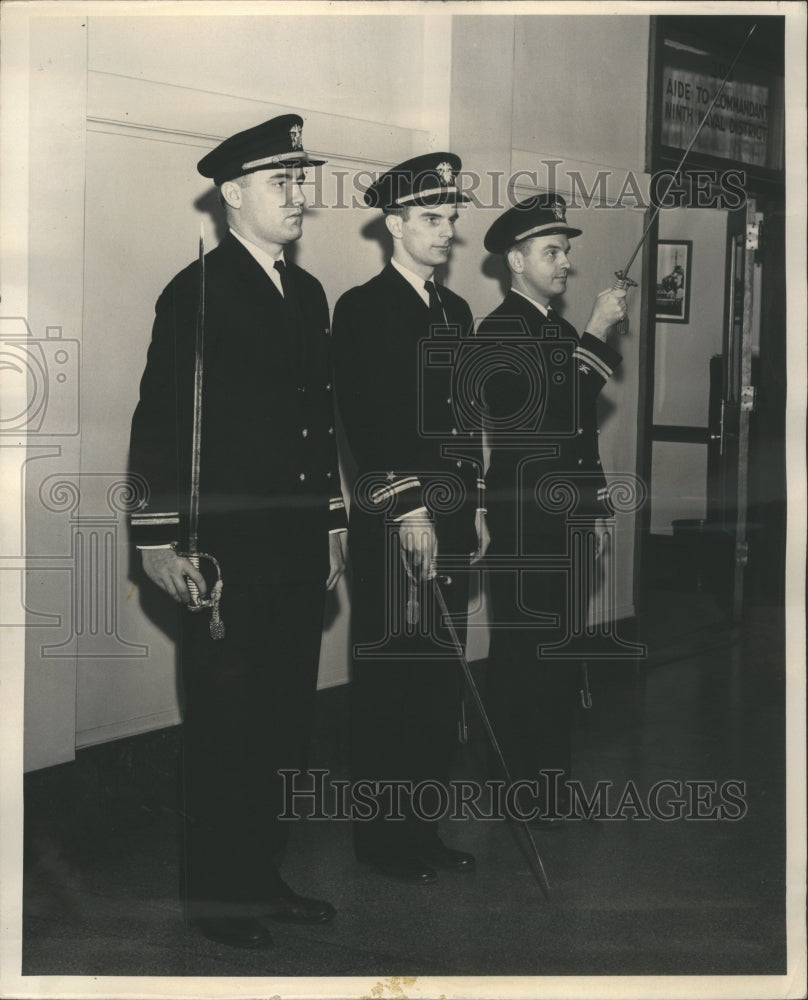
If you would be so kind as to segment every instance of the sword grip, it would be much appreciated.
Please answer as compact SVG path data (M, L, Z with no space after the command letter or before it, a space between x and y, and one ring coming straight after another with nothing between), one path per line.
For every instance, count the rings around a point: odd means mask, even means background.
M223 583L220 565L214 557L206 553L196 553L186 556L195 568L199 569L201 559L207 559L213 564L217 574L217 579L210 591L210 595L205 598L200 597L198 588L192 580L186 578L186 583L192 598L192 603L187 606L192 613L207 609L211 609L211 619L209 623L209 630L212 640L219 640L225 638L225 627L221 617L219 608L223 587Z
M615 272L615 279L612 283L611 290L622 290L626 291L631 287L637 287L637 282L630 278L621 271ZM619 335L624 336L629 333L629 322L627 315L614 326Z
M186 576L186 584L192 598L191 609L195 610L210 606L210 598L200 598L199 589L194 581ZM196 570L200 569L200 557L197 555L189 555L187 557Z

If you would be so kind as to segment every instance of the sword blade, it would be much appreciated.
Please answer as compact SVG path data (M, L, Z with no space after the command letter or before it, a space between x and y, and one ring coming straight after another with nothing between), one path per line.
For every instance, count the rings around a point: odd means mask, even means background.
M666 198L676 180L679 173L706 123L711 112L734 70L739 59L756 28L758 24L754 24L751 28L737 52L729 69L721 83L688 145L678 163L663 194L659 199L638 243L623 269L615 273L619 280L627 282L629 270L648 236Z
M440 610L465 676L466 683L476 705L491 746L494 751L506 780L511 787L514 783L504 756L492 726L457 633L452 622L438 579L433 579L433 590ZM534 872L545 895L549 896L550 886L542 860L530 829L526 824L522 824L525 832L535 866Z
M188 551L193 557L198 551L198 532L201 444L202 397L204 362L205 291L204 224L200 224L199 245L199 295L197 312L195 353L193 422L189 522L189 536Z

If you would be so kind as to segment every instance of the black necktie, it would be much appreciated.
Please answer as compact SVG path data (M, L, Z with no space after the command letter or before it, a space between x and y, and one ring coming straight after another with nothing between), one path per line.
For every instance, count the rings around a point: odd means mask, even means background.
M444 310L435 285L431 280L427 280L423 285L429 296L429 308L430 324L437 324L444 325L448 323Z
M283 296L288 305L291 307L294 299L294 291L292 287L287 269L284 261L279 259L274 262L274 269L279 273Z
M296 360L300 365L303 361L304 341L304 333L301 309L295 285L283 260L275 260L274 268L279 274L283 293L289 337L295 351Z

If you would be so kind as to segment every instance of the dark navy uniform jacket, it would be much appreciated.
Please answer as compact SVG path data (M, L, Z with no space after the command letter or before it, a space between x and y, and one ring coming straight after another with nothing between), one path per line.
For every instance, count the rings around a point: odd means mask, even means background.
M229 587L244 583L326 579L329 566L328 529L346 525L340 488L334 424L328 305L321 285L311 274L287 261L288 278L296 285L302 312L303 339L296 333L284 298L253 256L231 233L205 257L205 333L199 539L199 549L218 558ZM160 296L138 404L132 422L130 468L148 484L148 499L131 517L132 540L139 545L178 542L182 549L187 543L192 429L195 344L200 278L198 261L177 274Z
M473 316L466 302L443 285L438 288L448 327L441 333L430 332L430 311L416 291L391 263L369 282L346 291L335 307L333 323L334 359L339 408L358 473L353 495L352 523L375 512L393 518L425 506L434 517L440 553L470 554L476 547L475 514L479 501L482 470L479 428L461 418L453 392L453 364L463 338L470 337Z
M490 465L486 476L488 519L492 555L518 552L523 554L559 551L565 546L567 516L608 517L612 512L598 448L597 397L621 359L618 353L588 332L579 337L573 326L556 314L549 318L523 296L511 290L501 304L478 327L479 349L488 351L491 357L484 389L489 421Z

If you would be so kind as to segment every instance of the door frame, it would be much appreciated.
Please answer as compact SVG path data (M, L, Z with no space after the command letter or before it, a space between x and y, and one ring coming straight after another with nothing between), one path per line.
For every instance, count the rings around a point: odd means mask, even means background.
M640 371L638 409L637 474L646 485L649 498L652 494L652 455L654 441L676 441L686 443L709 443L709 428L682 426L655 427L653 418L656 337L654 308L659 227L658 215L650 227L643 257L642 280L642 336L639 355ZM661 144L663 95L664 42L667 36L706 47L712 43L710 24L712 17L652 16L649 38L649 86L646 137L646 170L653 177L658 171L674 169L683 151ZM701 168L725 169L734 168L743 170L746 176L746 200L785 202L785 172L745 164L698 153L691 153L681 176ZM639 616L645 611L648 589L645 584L645 558L651 523L651 506L648 502L639 512L635 522L634 579L633 600ZM755 63L776 77L784 75L784 47L778 46L776 36L756 49ZM745 33L756 18L740 17L730 19L721 17L722 30L733 20L738 33ZM751 385L751 351L744 376L744 385ZM750 296L748 322L751 322L752 281L748 279L745 293ZM728 38L722 38L723 46L731 45ZM764 286L761 298L767 298ZM748 413L746 432L748 442Z

